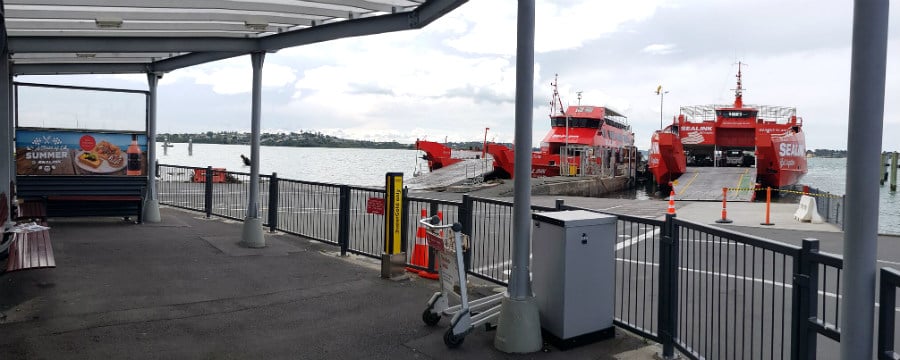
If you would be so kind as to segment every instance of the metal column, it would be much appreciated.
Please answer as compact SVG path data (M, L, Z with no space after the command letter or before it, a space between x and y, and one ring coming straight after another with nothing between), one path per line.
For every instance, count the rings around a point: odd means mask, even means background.
M531 165L534 63L535 4L534 0L518 0L517 27L515 133L514 203L513 214L513 253L508 290L503 300L494 345L498 350L509 353L527 353L539 351L542 347L541 331L538 306L532 292L530 272L531 208Z
M240 244L245 247L258 248L267 246L263 236L262 221L259 215L259 175L261 116L261 94L262 70L265 54L261 52L251 53L251 60L253 72L252 83L251 137L251 171L247 215L243 224L242 238Z
M157 194L156 169L156 150L157 106L157 99L158 81L161 77L161 74L151 73L147 74L149 94L147 98L147 165L148 191L145 199L145 203L143 211L143 221L153 223L161 222Z
M12 137L12 133L13 119L11 109L12 100L10 66L8 61L9 57L5 23L5 19L0 18L0 57L3 61L0 65L0 100L4 105L0 113L0 136L6 144L0 151L0 183L0 191L7 196L5 206L9 206L11 198L11 191L10 184L14 177L13 164L11 164L13 160L13 144L8 142ZM11 211L7 211L6 218L0 220L0 226L4 229L10 220ZM0 7L4 4L0 1Z
M855 215L846 218L844 238L844 268L845 278L840 313L841 332L840 351L842 359L869 359L873 358L877 238L879 187L872 177L859 174L874 174L881 151L882 142L889 0L855 0L853 14L851 70L846 187L846 212Z

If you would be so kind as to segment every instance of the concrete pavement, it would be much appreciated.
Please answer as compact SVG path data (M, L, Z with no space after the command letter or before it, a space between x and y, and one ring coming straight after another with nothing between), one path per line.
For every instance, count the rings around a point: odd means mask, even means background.
M58 268L0 274L0 353L3 359L97 359L108 358L155 359L527 359L650 359L658 348L634 336L618 330L615 339L563 352L547 345L544 352L526 355L507 355L493 349L493 333L477 328L458 349L448 350L441 339L448 324L446 318L436 327L426 327L420 319L425 303L438 285L424 279L396 282L380 279L377 263L369 258L336 256L337 247L290 235L265 233L269 247L256 251L236 247L241 231L241 223L214 218L205 220L202 214L162 208L162 223L133 225L114 218L50 219L51 232Z

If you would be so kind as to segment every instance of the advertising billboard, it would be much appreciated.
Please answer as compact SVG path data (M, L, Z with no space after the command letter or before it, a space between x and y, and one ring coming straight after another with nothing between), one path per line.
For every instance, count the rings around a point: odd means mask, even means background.
M116 175L147 176L147 136L143 133L109 133L85 131L35 130L18 129L16 133L15 147L16 175Z

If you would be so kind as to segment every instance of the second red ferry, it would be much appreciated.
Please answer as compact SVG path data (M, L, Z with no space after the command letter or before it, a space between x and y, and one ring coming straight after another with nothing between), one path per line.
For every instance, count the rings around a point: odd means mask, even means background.
M687 166L734 167L756 167L756 181L760 186L779 188L796 184L807 171L807 165L804 133L802 129L802 119L796 116L796 108L790 107L762 105L744 105L742 97L741 71L739 62L734 104L728 105L702 105L681 107L680 112L671 125L653 134L649 153L648 168L658 184L665 186L685 173Z

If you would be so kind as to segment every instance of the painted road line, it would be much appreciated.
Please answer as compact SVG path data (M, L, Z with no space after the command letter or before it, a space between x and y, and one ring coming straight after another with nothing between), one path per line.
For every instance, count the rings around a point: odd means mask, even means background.
M760 283L767 285L782 287L786 289L792 289L792 285L776 281L759 278L749 277L733 274L717 272L705 270L694 269L679 267L679 270L685 272L716 276L730 278L735 280L748 281ZM619 261L641 265L660 266L656 263L620 258L615 259ZM841 299L842 296L834 293L826 292L819 290L817 294L832 298Z
M660 233L660 229L656 228L653 232L644 233L636 238L616 243L616 251L618 251L635 244L645 240L649 237L653 237Z
M694 175L688 182L681 190L679 194L679 195L683 195L684 193L699 175L700 172L698 171L697 170L694 174Z

